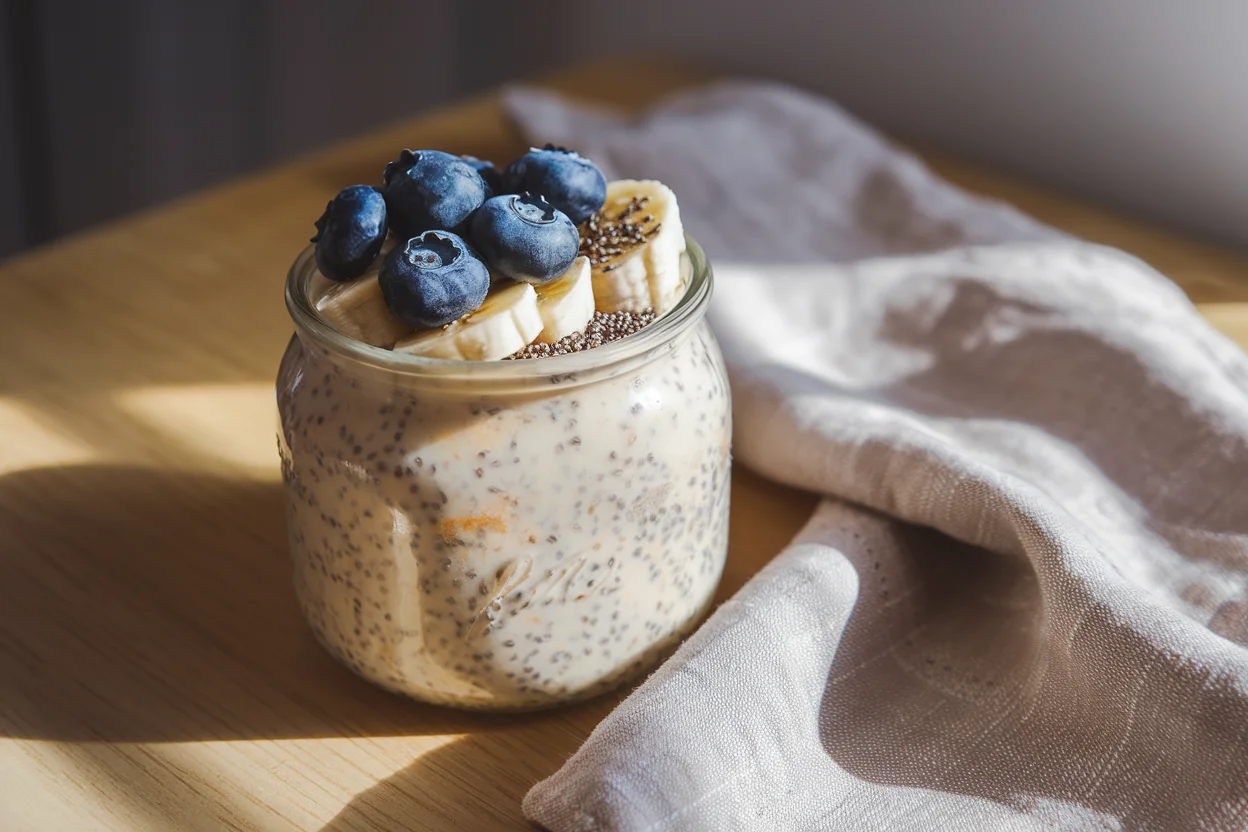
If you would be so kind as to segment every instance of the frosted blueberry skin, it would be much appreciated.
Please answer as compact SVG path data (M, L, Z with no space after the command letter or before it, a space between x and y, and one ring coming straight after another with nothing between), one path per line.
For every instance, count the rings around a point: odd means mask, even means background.
M391 251L379 270L379 284L387 306L396 317L414 328L431 328L452 322L480 307L489 289L490 277L487 267L458 235L445 231L428 231Z
M386 238L388 229L387 208L382 194L375 188L363 184L344 188L328 203L324 213L316 223L317 233L311 240L315 245L315 254L318 270L329 279L342 282L353 279L364 273L376 258Z
M462 159L475 169L486 184L486 200L505 193L501 173L496 167L492 161L480 159L470 155L460 155Z
M540 195L569 217L577 226L602 208L606 197L606 179L600 169L591 161L570 150L548 145L542 149L534 149L511 162L503 176L503 182L509 192L516 193L529 192Z
M470 232L472 241L491 268L515 280L541 285L565 273L579 253L580 241L579 233L571 219L540 196L525 193L521 195L505 195L488 200L473 216Z
M383 177L385 183L384 192L391 227L398 238L408 239L428 230L461 230L472 213L486 200L486 183L470 163L446 152L426 150L414 151L404 149L396 160L387 165Z

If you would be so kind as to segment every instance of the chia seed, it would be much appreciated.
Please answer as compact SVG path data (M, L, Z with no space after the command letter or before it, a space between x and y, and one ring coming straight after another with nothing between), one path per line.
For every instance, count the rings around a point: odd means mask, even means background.
M506 360L528 359L570 354L598 347L634 334L657 319L651 309L639 313L620 311L612 313L595 312L584 331L571 334L552 344L534 342L510 356Z

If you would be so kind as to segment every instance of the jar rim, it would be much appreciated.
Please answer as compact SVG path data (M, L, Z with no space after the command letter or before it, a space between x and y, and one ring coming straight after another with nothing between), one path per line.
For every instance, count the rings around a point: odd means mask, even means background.
M435 379L511 382L573 376L582 372L603 370L654 351L673 341L705 316L713 290L713 273L705 254L693 237L685 234L686 252L691 268L688 288L673 309L632 335L591 349L563 355L521 360L474 361L417 356L370 345L338 332L316 310L311 291L316 271L313 246L308 246L297 257L289 270L285 286L286 305L299 337L309 336L314 343L343 358L387 373Z

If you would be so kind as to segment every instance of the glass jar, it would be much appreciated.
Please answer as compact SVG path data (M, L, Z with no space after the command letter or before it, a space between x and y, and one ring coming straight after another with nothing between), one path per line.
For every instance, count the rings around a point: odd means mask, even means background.
M653 666L704 615L720 577L727 550L731 417L728 385L720 351L704 319L712 288L712 273L700 248L688 241L688 291L672 311L631 337L580 353L541 359L471 362L419 358L369 346L335 332L315 311L315 302L326 287L309 248L293 263L285 291L295 329L276 379L282 463L295 587L301 608L320 642L351 670L386 688L430 703L500 710L539 708L591 696L617 686Z

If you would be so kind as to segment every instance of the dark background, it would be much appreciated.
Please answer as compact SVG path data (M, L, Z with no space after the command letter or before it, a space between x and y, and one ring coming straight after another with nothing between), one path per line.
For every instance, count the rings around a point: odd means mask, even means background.
M0 0L0 256L420 112L508 79L523 78L589 58L619 55L621 70L654 52L725 70L777 78L823 92L896 136L911 137L1127 211L1211 237L1248 245L1248 4L1242 0L1052 0L1027 4L977 0L528 0Z
M522 3L286 0L2 0L5 12L0 23L0 217L0 256L279 160L283 160L378 125L406 117L512 77L550 68L555 62L540 54L521 54L538 17Z

